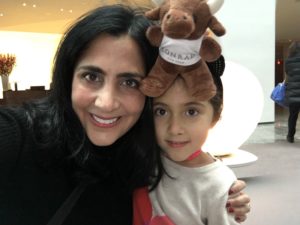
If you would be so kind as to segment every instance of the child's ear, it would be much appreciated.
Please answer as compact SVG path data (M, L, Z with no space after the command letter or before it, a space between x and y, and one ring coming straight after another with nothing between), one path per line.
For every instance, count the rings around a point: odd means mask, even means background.
M223 109L223 104L222 103L217 112L215 110L214 113L211 125L211 129L215 126L218 121L220 120L222 111Z
M219 116L215 116L212 121L210 128L211 129L214 127L219 120L221 118Z
M219 112L214 114L213 117L211 124L211 130L213 128L220 119L221 117L222 107Z

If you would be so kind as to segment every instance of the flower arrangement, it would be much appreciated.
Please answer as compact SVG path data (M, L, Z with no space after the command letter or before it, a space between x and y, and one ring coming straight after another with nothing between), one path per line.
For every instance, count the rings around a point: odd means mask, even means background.
M0 75L9 76L9 75L11 72L16 63L16 59L15 55L9 54L0 54Z

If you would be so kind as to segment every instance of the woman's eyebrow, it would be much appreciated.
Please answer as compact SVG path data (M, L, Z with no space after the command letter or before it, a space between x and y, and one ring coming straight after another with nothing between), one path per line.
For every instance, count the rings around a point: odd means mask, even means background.
M95 66L87 65L82 65L84 66L80 66L75 69L76 70L85 70L99 73L103 73L104 71L100 68Z
M143 74L138 73L124 72L126 73L121 73L117 76L123 78L137 78L141 79L145 77L145 75Z
M105 72L100 68L96 66L88 65L82 65L84 66L80 66L75 69L78 70L85 70L94 72L98 73L102 73L105 74ZM143 78L146 76L143 74L131 72L126 72L118 74L118 77L125 78Z

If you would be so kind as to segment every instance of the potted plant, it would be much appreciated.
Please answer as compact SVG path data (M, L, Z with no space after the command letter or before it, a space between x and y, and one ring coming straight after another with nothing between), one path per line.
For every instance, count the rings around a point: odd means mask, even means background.
M2 81L3 91L9 90L9 80L8 78L12 70L16 63L16 59L15 55L9 54L0 54L0 74Z

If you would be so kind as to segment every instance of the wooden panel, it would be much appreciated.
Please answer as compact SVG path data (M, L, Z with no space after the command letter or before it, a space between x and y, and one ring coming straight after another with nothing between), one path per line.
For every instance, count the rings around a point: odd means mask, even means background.
M39 98L45 97L49 91L45 90L37 90L33 89L35 90L16 91L11 91L11 90L3 92L3 99L1 99L0 104L1 105L19 105L27 101Z

